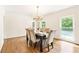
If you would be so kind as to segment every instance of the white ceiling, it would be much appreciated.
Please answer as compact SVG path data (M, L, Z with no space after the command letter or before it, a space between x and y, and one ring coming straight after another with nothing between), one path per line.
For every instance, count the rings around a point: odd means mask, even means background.
M9 5L7 6L6 7L6 11L11 12L15 12L27 15L32 16L36 16L36 9L37 11L36 6L32 5ZM72 6L64 5L43 5L39 6L39 11L38 9L39 15L44 15L55 12L56 11L57 11L67 8L71 7Z

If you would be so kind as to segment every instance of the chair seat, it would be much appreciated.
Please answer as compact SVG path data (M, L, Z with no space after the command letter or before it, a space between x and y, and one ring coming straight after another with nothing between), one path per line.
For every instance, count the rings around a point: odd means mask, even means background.
M36 42L39 42L40 40L41 39L36 39Z

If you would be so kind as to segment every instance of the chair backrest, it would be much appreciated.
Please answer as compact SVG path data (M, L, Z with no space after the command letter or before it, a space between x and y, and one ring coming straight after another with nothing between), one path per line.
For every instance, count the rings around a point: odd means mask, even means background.
M54 34L52 30L50 30L48 37L47 42L49 45L52 41L53 43L54 38Z
M36 37L34 31L31 29L30 32L31 40L34 44L36 41Z

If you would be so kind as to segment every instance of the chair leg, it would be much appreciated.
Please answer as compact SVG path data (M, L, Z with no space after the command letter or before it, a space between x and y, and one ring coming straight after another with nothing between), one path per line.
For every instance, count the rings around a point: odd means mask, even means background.
M29 39L29 44L32 48L33 44L31 40L30 41Z
M53 49L53 42L51 44Z
M28 37L26 35L26 41L28 47Z
M37 43L38 42L34 43L34 48L35 48Z
M49 43L48 45L48 53L49 51Z

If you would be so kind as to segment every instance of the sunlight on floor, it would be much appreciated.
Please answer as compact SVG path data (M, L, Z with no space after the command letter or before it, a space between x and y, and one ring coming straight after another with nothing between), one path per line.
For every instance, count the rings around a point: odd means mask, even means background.
M61 42L61 52L64 53L72 53L73 52L73 48L74 44L69 43L65 42Z

